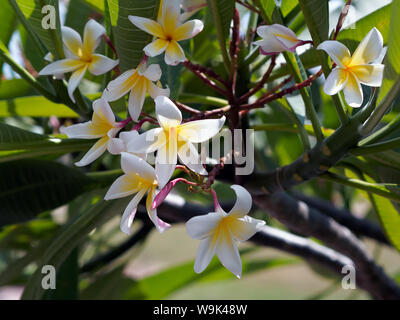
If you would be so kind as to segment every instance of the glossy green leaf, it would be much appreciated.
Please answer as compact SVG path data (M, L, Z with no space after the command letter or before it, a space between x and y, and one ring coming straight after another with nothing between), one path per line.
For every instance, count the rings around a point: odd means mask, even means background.
M114 201L108 201L100 200L88 209L81 212L71 221L62 228L51 240L49 245L44 252L37 266L51 265L58 269L73 250L75 248L84 241L90 232L107 221L116 214L122 212L128 202L126 199ZM23 292L22 299L29 300L43 298L45 291L39 284L43 276L41 272L41 268L37 268L35 272L31 277Z
M7 46L8 46L10 40L16 26L16 15L13 9L10 4L6 1L5 0L3 4L2 2L2 7L0 11L0 19L1 23L0 34L0 41L4 43L6 47ZM0 60L0 78L2 73L3 61Z
M30 96L28 97L24 97L12 99L4 100L0 100L0 117L20 116L43 117L48 117L52 115L59 117L71 118L75 118L79 117L78 114L63 104L58 104L50 101L42 96Z
M132 15L144 17L156 20L158 13L160 0L149 0L145 1L141 0L108 0L111 22L114 29L116 48L119 56L121 72L137 67L144 55L143 48L154 38L149 34L139 29L129 21L128 16Z
M400 13L400 0L394 0L392 3L391 10L390 29L388 39L388 48L386 57L384 61L385 66L384 77L379 96L378 102L382 100L392 87L395 82L400 80L400 35L399 31L400 25L399 17Z
M23 222L35 218L37 214L47 210L52 209L69 202L90 187L93 182L78 170L67 167L59 163L47 161L35 160L23 160L5 163L0 163L0 200L1 204L0 211L0 226Z
M309 30L315 46L328 39L329 35L329 13L328 0L299 0L299 3L306 21Z
M53 53L56 58L63 58L63 51L61 39L61 31L59 15L59 6L57 0L10 0L18 5L19 9L25 18L29 23L29 25L37 35L49 51ZM55 22L55 29L52 28L51 23ZM54 11L55 16L51 16Z
M11 99L28 95L31 91L31 87L29 85L25 80L21 79L11 79L7 80L2 80L0 83L0 102L1 104L1 100L10 99Z

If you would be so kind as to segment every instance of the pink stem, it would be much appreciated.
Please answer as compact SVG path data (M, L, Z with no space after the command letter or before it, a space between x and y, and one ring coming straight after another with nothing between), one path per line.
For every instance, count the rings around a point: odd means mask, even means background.
M215 211L217 211L220 207L221 209L221 207L218 200L216 192L212 189L210 191L213 197Z
M132 119L133 118L129 117L127 119L122 121L118 123L118 127L122 128L124 127L132 121Z
M169 182L157 195L154 199L152 205L152 210L155 210L164 200L168 195L173 188L178 182L182 182L189 185L194 186L198 185L197 184L193 182L187 180L183 178L178 178Z

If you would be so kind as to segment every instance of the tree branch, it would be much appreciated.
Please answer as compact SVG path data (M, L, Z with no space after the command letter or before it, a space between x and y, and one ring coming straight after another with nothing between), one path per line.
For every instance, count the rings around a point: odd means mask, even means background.
M261 209L264 210L291 229L304 235L318 238L333 249L347 256L353 261L357 271L356 278L358 286L366 290L374 297L380 299L400 299L400 289L394 281L384 273L383 269L376 265L372 257L366 250L362 242L347 228L341 225L331 218L324 215L317 210L309 206L304 202L298 201L286 194L282 193L272 195L259 195L253 196L254 203Z

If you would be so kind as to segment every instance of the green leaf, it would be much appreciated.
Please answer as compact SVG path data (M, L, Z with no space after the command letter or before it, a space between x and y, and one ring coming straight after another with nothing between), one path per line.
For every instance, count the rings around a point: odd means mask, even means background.
M386 57L383 63L385 64L384 76L378 99L378 104L385 97L396 81L400 81L400 36L399 32L400 24L399 18L400 12L400 0L394 0L392 3L391 10L390 29L388 39L388 48Z
M141 280L138 284L142 293L146 295L146 299L164 299L172 293L182 289L187 286L200 281L218 281L228 279L232 279L234 276L229 271L224 268L216 258L214 258L206 269L200 274L196 274L193 269L194 261L188 262L174 266L157 274L148 277ZM287 264L293 263L295 259L278 259L248 260L243 259L243 274L246 275L271 268Z
M144 55L143 49L152 39L151 35L139 29L130 22L128 18L129 15L134 15L156 20L158 15L160 0L149 0L145 1L141 0L108 0L111 22L114 29L116 47L119 57L121 72L137 67Z
M309 30L315 46L328 39L329 35L329 13L328 0L299 0L299 3L306 21Z
M64 57L61 39L61 31L58 1L54 0L10 0L18 5L20 11L28 22L32 29L38 36L49 51L58 59ZM48 5L51 6L55 9L55 29L51 28L44 28L42 23L49 23L48 17L49 17L51 11L44 10L44 13L42 13L43 8Z
M41 299L45 293L45 291L40 284L43 276L40 269L44 265L51 265L58 269L73 250L85 240L90 232L107 221L116 214L123 211L127 204L129 199L124 199L115 201L99 201L88 209L84 210L71 221L60 229L58 233L52 238L49 245L46 249L38 263L38 268L32 276L27 284L21 298L26 300Z
M105 9L105 7L104 0L84 0L84 2L85 2L95 9L101 13L103 13Z
M5 46L8 46L10 40L15 28L16 24L16 17L15 13L13 9L8 2L4 1L2 4L2 7L0 11L0 19L1 23L0 34L0 41L4 43ZM2 71L3 61L0 61L0 76L1 78Z
M220 29L221 34L225 41L229 38L231 22L232 21L235 7L235 2L230 0L219 0L217 1L213 0L209 0L209 6L213 8L214 2L216 10L212 10L212 12L217 29Z
M46 136L34 133L15 127L2 123L0 123L0 150L22 149L26 146L30 146L33 142L34 143L42 142L47 140Z
M65 166L59 163L54 162L30 159L32 160L22 160L0 164L0 200L1 204L0 211L0 226L23 222L34 218L41 212L52 209L67 203L79 195L91 186L92 180L87 177L79 171Z
M2 80L0 83L0 102L1 104L1 100L15 98L28 95L31 91L31 87L29 85L25 80L21 79L11 79L9 80Z
M4 100L0 100L0 117L22 116L41 117L48 117L52 115L54 116L66 118L77 118L80 116L69 108L63 104L58 104L48 100L42 96L30 96L26 97Z
M78 299L79 268L78 261L78 250L76 247L71 253L65 260L57 270L56 275L56 290L47 290L44 295L43 299L48 300L74 300Z

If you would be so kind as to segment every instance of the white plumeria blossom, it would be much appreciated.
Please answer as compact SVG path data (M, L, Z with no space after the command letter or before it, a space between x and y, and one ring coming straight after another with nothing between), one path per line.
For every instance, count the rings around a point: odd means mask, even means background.
M78 163L74 164L78 166L85 166L91 163L100 157L107 149L111 139L115 137L120 129L117 122L115 121L115 117L107 101L103 99L99 99L93 102L93 112L92 120L84 123L77 124L67 127L60 127L60 132L66 134L69 138L92 139L96 139L100 138Z
M160 80L162 73L160 66L157 64L153 64L147 67L147 63L144 61L135 69L128 70L115 79L110 82L103 94L103 98L109 101L113 101L117 100L129 92L130 92L128 106L129 114L134 121L137 121L140 116L147 92L154 100L157 96L169 96L170 92L168 88L164 89L153 83Z
M44 60L48 62L53 62L54 60L54 55L50 52L49 52L45 55ZM64 74L62 73L60 74L54 74L54 77L59 80L63 79L64 78Z
M74 30L65 26L62 27L62 35L64 47L64 51L66 58L61 60L56 61L48 65L40 71L39 75L58 75L72 72L71 76L68 82L68 92L72 101L76 102L73 93L81 81L87 70L94 75L98 76L111 70L118 65L119 61L117 60L113 60L100 54L96 54L95 51L100 42L101 36L107 32L104 27L94 20L89 20L85 26L83 40L79 34Z
M156 189L158 185L157 178L154 168L144 160L132 154L126 153L122 153L121 162L121 166L124 174L115 180L105 196L105 200L121 198L135 194L135 195L126 208L123 214L120 225L121 230L126 234L130 234L133 221L136 213L137 206L147 192L146 207L149 217L161 234L171 226L157 217L157 210L151 208L153 200L156 195Z
M352 56L348 48L338 41L325 41L318 46L317 49L326 51L328 54L337 65L328 76L324 85L324 92L329 95L333 95L342 90L346 101L350 106L356 108L361 106L363 101L363 93L361 84L376 87L381 86L383 77L384 66L381 62L383 58L382 52L384 51L383 44L383 39L381 34L378 29L373 28L360 43Z
M295 33L290 29L282 25L278 24L273 24L271 25L267 25L261 26L257 28L257 34L263 39L254 42L254 44L260 46L261 53L265 55L270 55L279 53L285 51L289 51L293 52L296 48L298 46L304 43L302 40L298 39Z
M118 155L122 153L122 152L126 152L131 153L145 160L146 160L146 154L144 153L128 152L128 148L127 147L130 141L134 140L135 139L139 136L139 134L136 130L132 130L130 131L125 131L120 133L118 138L112 138L109 143L107 149L110 153L114 155Z
M207 175L207 172L202 165L200 156L194 144L205 142L217 134L221 129L225 121L224 116L219 119L208 119L189 122L182 124L182 115L180 111L172 101L168 97L160 96L155 99L156 109L156 116L160 127L149 130L130 142L127 150L142 153L151 153L157 150L155 168L158 178L160 189L166 184L172 175L177 163L177 158L191 170L202 175Z
M186 60L184 52L180 45L179 46L178 41L185 40L192 38L202 31L204 26L202 21L198 20L191 20L182 24L181 19L180 8L181 0L164 0L161 7L161 14L160 14L157 22L147 18L136 16L129 16L129 20L138 28L152 35L156 38L153 42L148 45L143 49L146 55L152 57L158 56L165 51L165 62L169 65L176 65Z
M246 214L251 210L252 202L252 198L248 191L239 185L234 185L230 187L235 191L237 199L235 205L228 214L219 205L216 209L216 212L212 212L205 215L193 217L186 224L187 232L190 237L201 241L195 262L194 269L196 273L201 273L209 264L215 253L225 268L226 268L239 278L241 277L242 267L240 256L236 243L237 241L242 242L247 240L260 230L265 223L264 221L252 218Z

